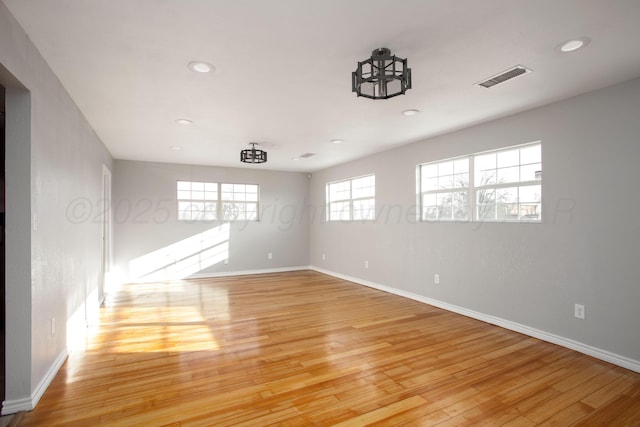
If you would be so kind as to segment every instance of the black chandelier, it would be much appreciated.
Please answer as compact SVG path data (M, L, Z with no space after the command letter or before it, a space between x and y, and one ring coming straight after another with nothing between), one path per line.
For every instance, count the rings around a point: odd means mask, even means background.
M253 147L250 149L241 150L240 157L241 162L248 163L258 164L259 163L265 163L267 160L267 152L256 148L257 143L250 143Z
M373 99L387 99L404 93L411 88L411 70L407 66L407 60L392 55L389 49L385 48L380 48L373 51L370 58L358 63L357 69L352 74L352 91L357 93L357 95Z

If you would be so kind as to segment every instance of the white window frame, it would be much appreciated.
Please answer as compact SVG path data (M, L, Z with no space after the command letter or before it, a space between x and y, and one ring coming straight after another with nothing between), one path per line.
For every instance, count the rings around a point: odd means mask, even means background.
M542 223L542 146L541 141L534 142L471 154L464 156L440 160L418 165L416 169L416 177L418 212L418 220L424 222L463 222L538 223ZM423 172L426 168L463 159L468 159L468 187L444 186L440 188L432 188L424 189ZM496 170L496 181L498 181L499 170L518 169L518 179L507 182L478 183L478 173L476 175L477 159L489 155L495 155L506 154L514 151L518 151L518 162L508 167L500 167L496 162L496 166L485 170ZM466 191L466 202L467 218L439 217L427 216L425 210L425 197ZM500 203L495 199L495 214L492 219L480 216L480 206L478 198L482 191L506 191L511 190L516 192L517 201ZM523 163L521 156L523 149L527 149L539 146L540 154L539 162ZM538 200L521 201L520 195L522 189L528 190L539 187ZM515 206L518 215L498 217L498 205L506 209L508 205ZM529 172L529 179L522 180L522 170L528 167L530 172L536 169L532 180Z
M419 189L418 194L419 218L422 221L445 221L466 222L471 220L471 214L472 210L469 201L469 197L471 186L471 156L461 156L418 165L418 175L417 180ZM429 205L428 208L434 209L435 216L427 216L425 210L425 204L427 199L433 198L437 201L440 197L447 198L452 202L444 206L449 210L449 216L442 215L442 211L438 203ZM463 203L465 214L464 216L456 215L458 206L453 202L455 193L464 193ZM455 185L455 180L466 174L467 185ZM427 168L431 169L436 168L436 175L423 176ZM425 178L434 182L434 186L424 188ZM442 173L439 171L445 167L443 166L451 164L451 172L447 171ZM466 167L457 170L458 165L466 163ZM451 179L450 184L442 183Z
M222 221L227 222L246 221L259 222L260 192L260 186L256 184L222 183L196 181L178 180L176 184L177 210L177 217L178 221L194 222L199 221ZM184 214L187 210L183 209L186 203L193 205L202 205L202 209L189 210L189 215ZM234 205L236 213L240 211L241 215L229 215L232 210L228 208L230 204ZM228 189L229 185L233 189L224 193L232 195L231 199L224 197L222 189ZM247 192L247 187L255 187L256 192L251 191ZM255 207L255 211L246 207L251 206ZM243 192L234 190L243 188ZM255 193L255 197L246 195ZM193 189L195 183L196 190ZM252 214L247 216L247 212ZM237 210L240 206L244 207Z
M178 180L176 186L177 208L177 217L179 221L215 221L219 217L218 212L219 188L218 183L198 181L190 181Z
M375 174L369 174L326 183L326 218L327 222L347 221L375 221L376 212L375 209ZM354 196L354 188L372 188L373 195L359 196ZM342 186L343 190L341 192L345 193L345 197L339 198L332 197L332 186ZM355 187L359 182L364 180L371 180L373 184L363 187ZM370 204L366 209L358 209L358 204ZM362 216L358 215L357 212L366 212L370 213ZM335 206L342 206L342 209L331 210ZM339 213L335 218L332 213Z
M220 192L221 218L225 221L259 221L259 198L260 190L257 184L220 183ZM246 190L255 187L255 192ZM229 195L230 193L231 197L224 195ZM255 198L251 195L255 194Z
M541 141L524 144L483 152L475 154L473 163L474 179L473 196L471 201L473 206L474 220L478 222L493 222L538 223L542 222L542 150ZM476 182L478 177L476 160L487 155L497 155L517 152L518 162L510 166L500 166L496 163L496 167L487 170L495 170L498 176L500 170L513 169L518 169L518 179L506 182L499 182L484 184ZM493 218L483 218L480 214L480 207L477 200L480 193L488 190L501 191L515 190L517 201L500 203L496 198L494 204L496 208ZM539 147L540 155L539 161L523 163L522 150ZM539 187L538 200L521 201L521 189ZM513 205L511 209L515 209L517 213L498 218L498 207L502 206L506 209L506 205ZM535 169L533 178L523 179L522 170L527 167Z

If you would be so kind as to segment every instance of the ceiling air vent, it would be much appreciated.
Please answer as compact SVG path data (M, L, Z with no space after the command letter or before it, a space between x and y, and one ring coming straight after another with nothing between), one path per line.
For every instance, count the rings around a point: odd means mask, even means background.
M299 156L301 158L309 158L317 154L315 153L306 153Z
M487 79L476 84L486 88L490 88L496 85L524 74L530 73L531 70L519 65L508 70Z

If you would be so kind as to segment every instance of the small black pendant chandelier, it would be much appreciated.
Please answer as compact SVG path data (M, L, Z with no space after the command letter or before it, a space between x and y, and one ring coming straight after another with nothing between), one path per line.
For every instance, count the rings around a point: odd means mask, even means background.
M265 163L267 160L267 152L256 148L257 143L250 143L253 147L250 149L241 150L240 157L241 162L248 163L258 164L259 163Z
M411 88L411 70L407 66L407 60L392 55L389 49L385 48L380 48L373 51L370 58L358 63L357 69L352 74L352 92L356 92L358 96L361 96L373 99L387 99L404 93Z

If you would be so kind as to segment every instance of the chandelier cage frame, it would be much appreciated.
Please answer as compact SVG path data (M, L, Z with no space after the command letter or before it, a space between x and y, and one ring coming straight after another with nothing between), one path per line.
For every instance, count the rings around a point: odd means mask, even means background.
M254 164L258 164L267 162L267 152L263 150L256 148L257 143L249 143L253 148L241 150L240 157L241 162L245 163Z
M386 48L380 48L373 51L370 58L363 61L358 61L357 69L352 74L352 92L356 92L357 96L360 96L372 99L386 99L403 94L412 87L411 78L411 70L407 64L407 59L400 58L391 54L390 50Z

